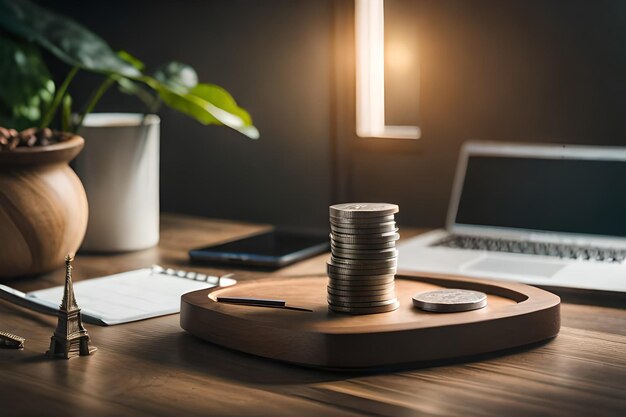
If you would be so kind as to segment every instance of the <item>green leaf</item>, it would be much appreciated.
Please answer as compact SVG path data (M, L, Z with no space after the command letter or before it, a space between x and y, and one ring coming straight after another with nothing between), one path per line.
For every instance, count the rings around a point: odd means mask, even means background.
M201 83L189 91L191 95L202 98L208 102L213 104L219 108L227 111L230 113L235 115L242 119L244 125L252 125L252 121L251 117L247 111L237 105L237 104L233 97L223 88L213 84Z
M121 90L138 96L147 103L149 95L135 83L142 82L154 90L165 104L190 116L204 124L222 124L232 128L254 139L259 138L259 132L253 125L249 114L237 105L235 101L226 90L214 85L206 84L197 84L197 75L193 68L177 62L168 63L157 71L154 78L142 75L143 63L126 52L115 53L104 40L74 21L50 11L27 0L0 0L0 28L14 36L41 47L73 67L95 72L107 74L109 79L117 82ZM18 106L10 102L12 110L32 119L42 118L41 112L31 104ZM46 124L50 122L65 91L63 90L49 111L41 124Z
M40 128L47 128L52 122L56 114L58 107L61 103L63 98L66 94L69 86L71 82L79 71L78 67L73 67L68 73L60 86L56 92L53 99L51 104L41 119L39 125Z
M127 78L118 78L117 81L119 91L125 94L130 95L136 96L145 105L146 109L150 109L154 104L157 99L154 94L149 91L145 88L139 83L131 80Z
M55 91L55 85L37 49L31 45L23 42L16 41L0 32L0 99L1 107L5 109L5 120L4 125L20 129L37 124L43 113L52 101Z
M140 83L124 77L118 77L116 81L118 85L118 90L124 94L133 95L140 99L148 110L149 112L154 107L157 100L157 97L143 87ZM126 51L118 51L118 55L127 62L131 63L136 68L142 72L145 68L145 64L137 58Z
M205 125L214 124L222 124L240 132L252 139L259 139L259 132L253 125L248 113L237 105L234 99L222 88L214 85L206 84L199 84L188 93L180 93L150 77L143 77L142 80L157 92L165 104L172 108L188 115Z
M140 77L140 71L117 55L103 39L74 21L68 18L50 11L26 0L0 0L0 27L15 36L37 44L71 66L91 71L109 74L113 73L128 77Z
M126 51L122 50L121 50L117 52L117 54L121 59L130 64L138 70L142 72L145 68L145 64L137 58Z
M154 78L171 89L180 93L184 93L188 92L198 84L198 77L196 71L191 66L175 61L173 61L162 65L155 71Z

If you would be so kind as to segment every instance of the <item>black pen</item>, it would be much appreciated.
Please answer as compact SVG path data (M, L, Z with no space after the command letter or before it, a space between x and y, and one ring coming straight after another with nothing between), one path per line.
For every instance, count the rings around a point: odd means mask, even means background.
M217 301L220 302L239 304L248 305L263 306L282 307L286 307L286 300L268 299L257 298L243 297L217 297Z

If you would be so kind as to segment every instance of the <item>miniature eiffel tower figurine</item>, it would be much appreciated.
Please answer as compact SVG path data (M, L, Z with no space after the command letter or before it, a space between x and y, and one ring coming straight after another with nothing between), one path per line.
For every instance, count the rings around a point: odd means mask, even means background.
M80 313L80 309L76 303L71 276L72 264L73 258L69 254L65 257L66 267L66 273L64 293L58 314L58 325L51 339L50 348L46 355L68 359L75 356L89 355L98 348L90 346L88 333L83 326Z

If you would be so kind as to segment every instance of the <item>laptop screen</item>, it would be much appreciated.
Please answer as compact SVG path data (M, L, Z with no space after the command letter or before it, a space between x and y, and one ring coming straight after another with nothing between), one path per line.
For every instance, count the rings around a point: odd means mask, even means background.
M557 159L522 157L484 156L470 156L468 161L456 216L455 224L524 229L539 231L626 237L626 161L609 160Z

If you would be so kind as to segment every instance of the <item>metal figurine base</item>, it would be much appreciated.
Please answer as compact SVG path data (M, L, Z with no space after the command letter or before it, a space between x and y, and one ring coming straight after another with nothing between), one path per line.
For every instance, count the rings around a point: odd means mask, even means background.
M50 347L46 354L52 357L68 359L77 356L85 356L91 354L98 349L90 345L90 339L88 334L82 323L80 311L75 299L72 282L71 275L73 257L67 255L65 259L66 263L66 275L64 293L58 314L58 322L57 327L51 339Z

